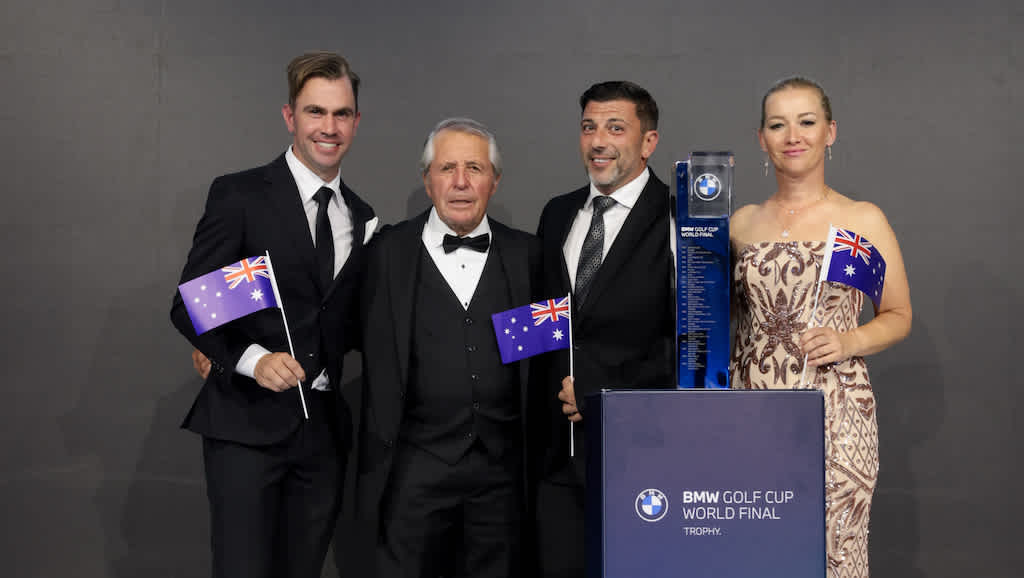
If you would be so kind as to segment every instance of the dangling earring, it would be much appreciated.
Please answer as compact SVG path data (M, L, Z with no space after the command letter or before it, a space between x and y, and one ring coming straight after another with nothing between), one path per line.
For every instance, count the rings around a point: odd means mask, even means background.
M769 168L769 162L767 158L763 161L764 176L766 177L768 176Z
M832 152L831 145L827 145L828 160L831 161L832 159Z

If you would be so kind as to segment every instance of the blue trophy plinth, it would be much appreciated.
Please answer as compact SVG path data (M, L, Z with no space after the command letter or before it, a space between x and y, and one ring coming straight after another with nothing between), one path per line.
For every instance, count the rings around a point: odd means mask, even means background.
M822 392L810 390L749 391L696 389L606 391L588 398L586 540L588 578L704 578L820 578L825 574L824 467L824 409Z

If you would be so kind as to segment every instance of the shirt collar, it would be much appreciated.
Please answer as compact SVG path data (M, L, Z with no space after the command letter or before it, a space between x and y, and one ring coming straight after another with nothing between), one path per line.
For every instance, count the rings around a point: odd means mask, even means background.
M285 154L286 161L296 183L301 199L303 203L309 203L320 188L326 186L334 192L333 198L340 202L340 172L329 182L325 182L317 175L299 160L292 150L292 146L289 147Z
M441 220L437 213L436 208L432 207L423 231L423 241L427 247L441 247L445 235L450 234L456 236L460 236ZM477 236L485 233L490 234L490 230L488 218L485 214L484 217L474 230L470 232L467 236Z
M649 168L645 167L643 171L636 177L632 180L613 192L609 195L619 204L623 205L628 209L632 209L646 185L650 175ZM597 196L604 196L592 182L590 188L590 193L584 205L585 208L592 209L593 203L593 199Z

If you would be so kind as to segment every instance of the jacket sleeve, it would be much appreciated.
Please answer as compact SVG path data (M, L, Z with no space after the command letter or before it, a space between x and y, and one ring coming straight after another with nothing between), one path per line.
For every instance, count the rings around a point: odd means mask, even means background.
M191 248L181 275L182 283L249 256L241 254L245 232L244 205L225 177L218 177L211 185L204 212L196 227ZM242 354L251 342L230 323L197 336L179 291L175 291L170 312L171 321L178 330L194 346L210 358L214 370L220 373L233 370Z

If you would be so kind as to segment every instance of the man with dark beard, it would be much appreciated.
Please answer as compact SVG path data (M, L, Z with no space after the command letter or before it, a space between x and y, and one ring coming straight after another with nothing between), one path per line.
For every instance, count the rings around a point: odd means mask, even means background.
M532 440L529 454L539 473L536 498L538 552L542 576L582 578L584 570L584 439L581 422L586 414L583 397L604 388L673 387L674 308L673 304L669 190L646 165L658 142L658 108L648 91L631 82L615 81L595 84L581 95L580 149L591 184L547 202L537 230L543 246L544 264L540 295L572 295L574 379L569 377L569 354L565 350L543 355L533 365L528 429Z

